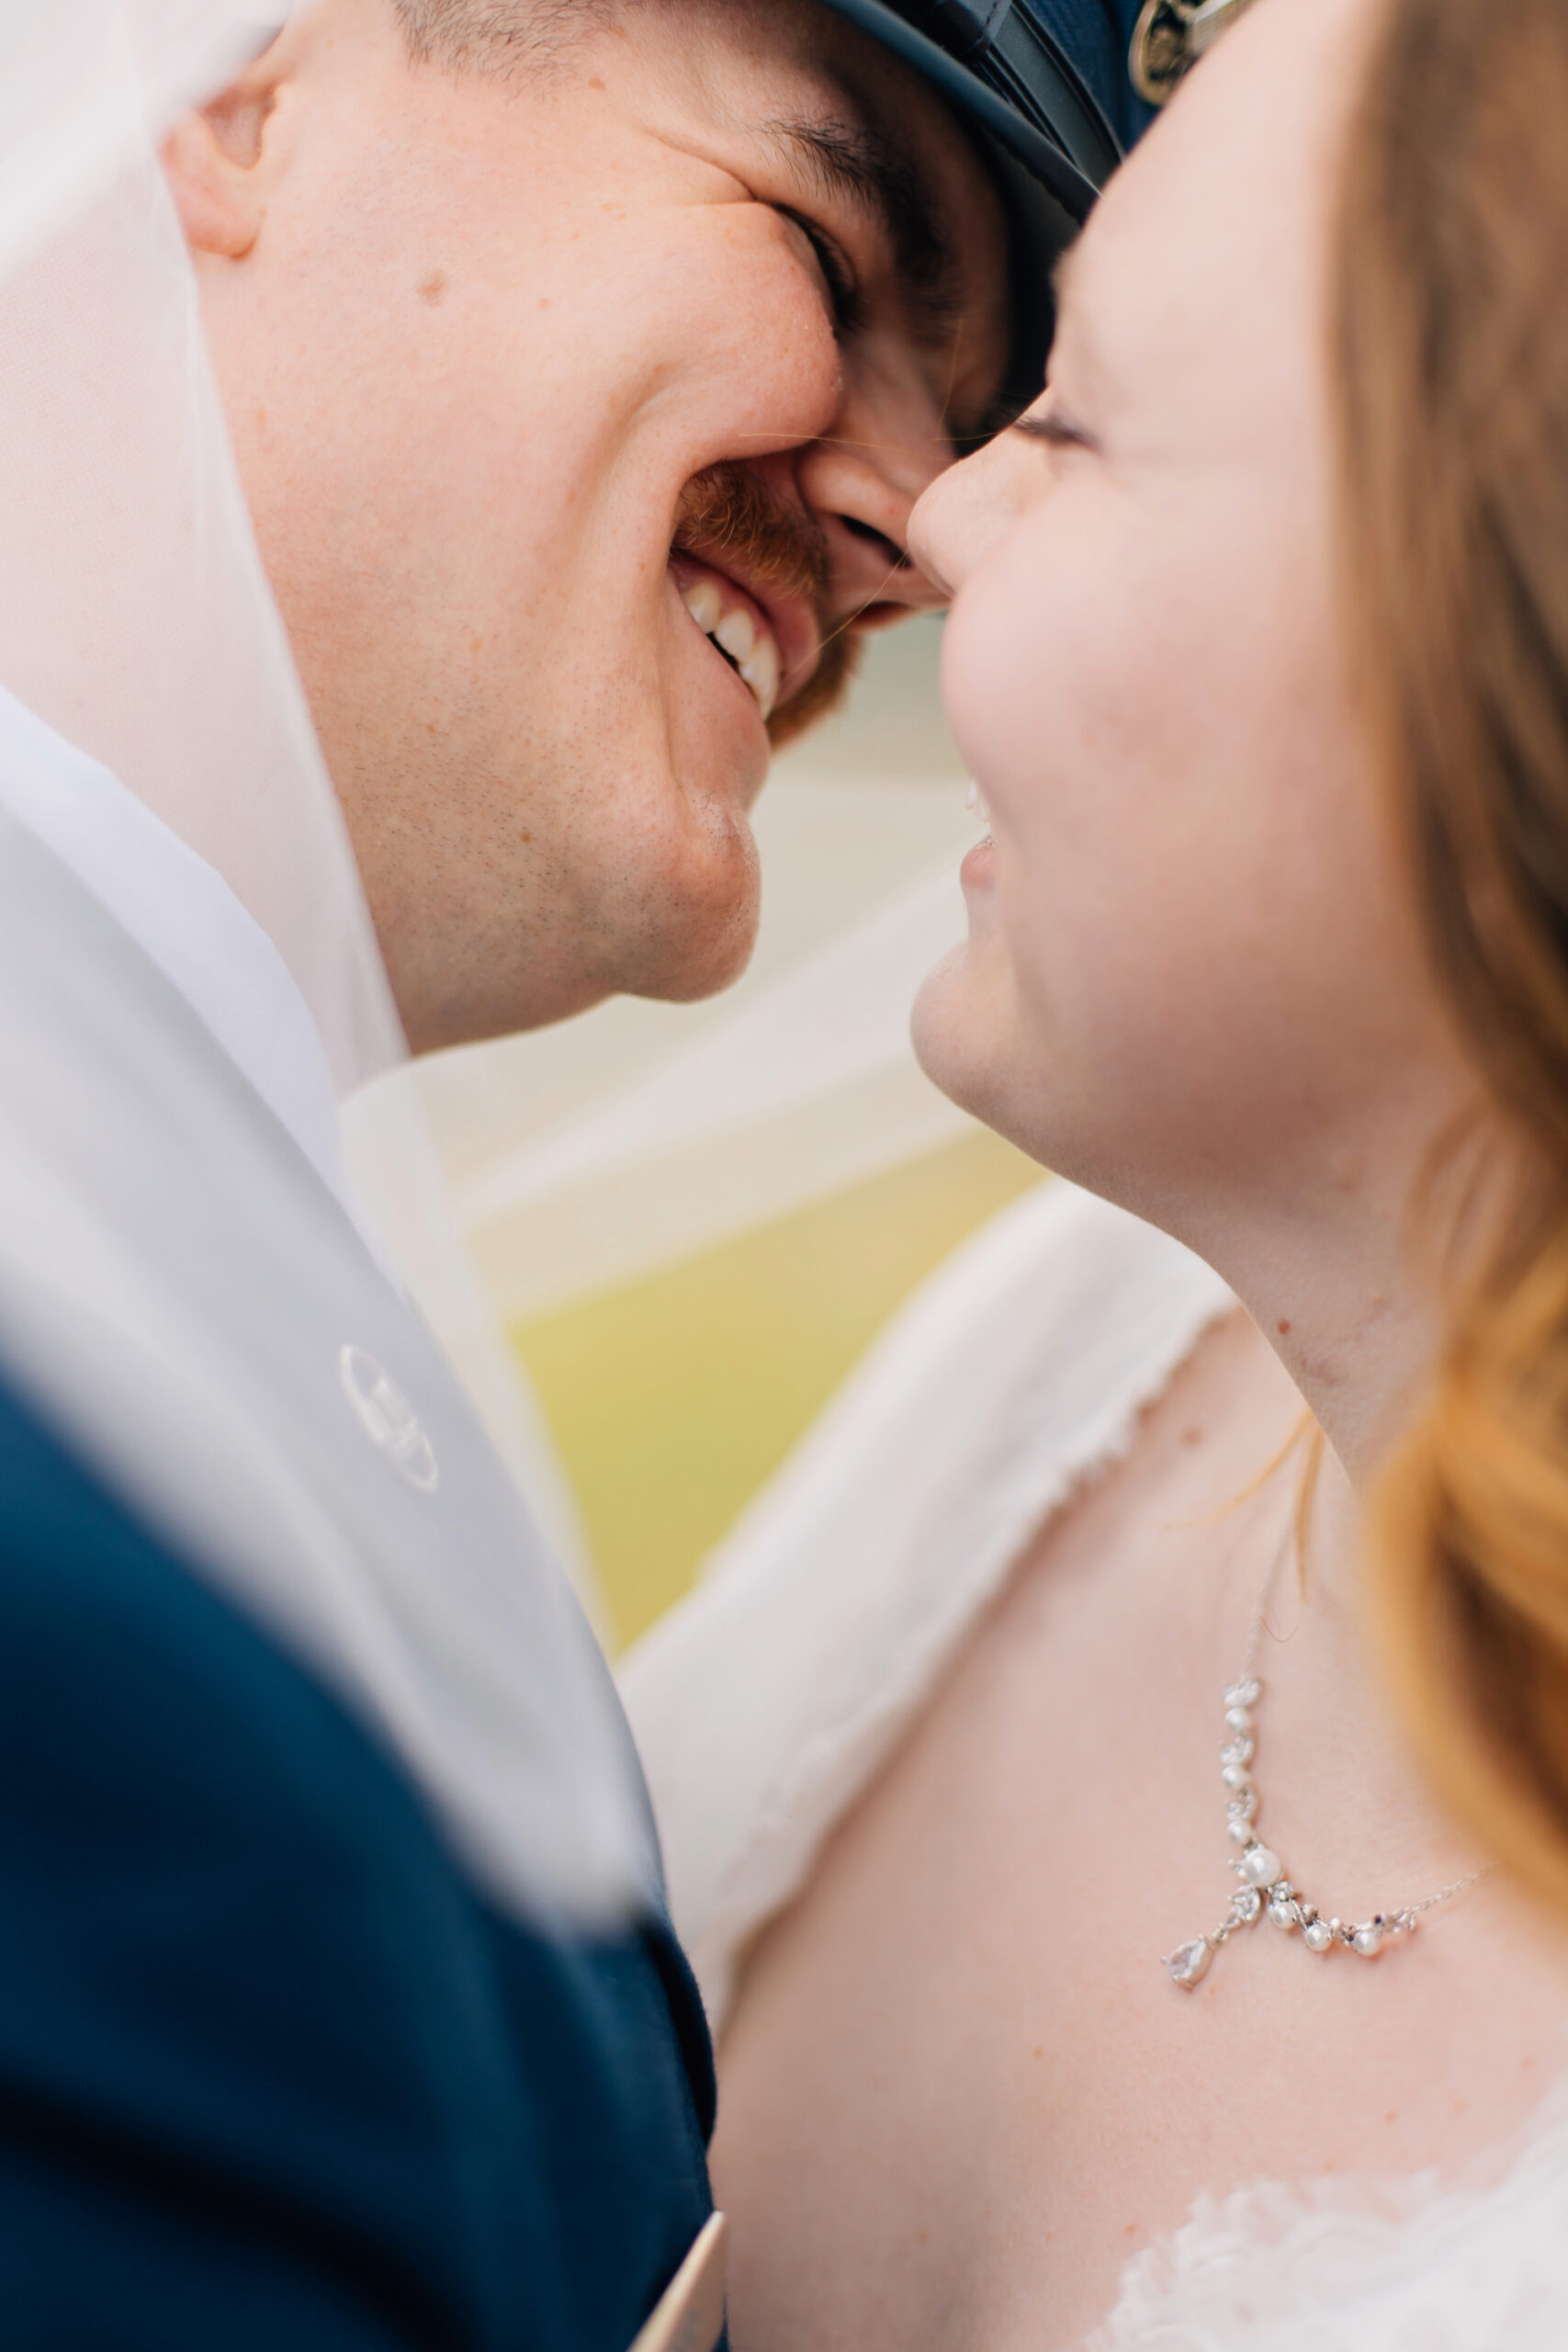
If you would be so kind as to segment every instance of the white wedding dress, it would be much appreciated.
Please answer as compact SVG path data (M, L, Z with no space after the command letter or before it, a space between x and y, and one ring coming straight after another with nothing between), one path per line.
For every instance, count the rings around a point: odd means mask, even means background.
M919 1293L719 1551L700 1585L627 1657L621 1680L660 1820L673 1914L719 2029L730 1998L734 1960L753 1930L807 1882L823 1841L931 1694L962 1639L1044 1521L1083 1481L1129 1447L1139 1419L1234 1297L1212 1270L1153 1228L1061 1182L1032 1192L982 1231ZM1129 2264L1114 2311L1091 2342L1102 2352L1568 2352L1568 2089L1549 2098L1518 2146L1488 2154L1471 2183L1262 2184L1222 2200L1198 2199L1184 2227Z

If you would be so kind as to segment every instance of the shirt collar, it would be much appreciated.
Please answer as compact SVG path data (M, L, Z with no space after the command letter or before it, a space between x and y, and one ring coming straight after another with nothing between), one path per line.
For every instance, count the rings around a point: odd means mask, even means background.
M0 802L92 892L190 1004L357 1224L363 1221L348 1190L337 1099L324 1047L303 995L275 944L221 876L107 770L61 737L0 685Z

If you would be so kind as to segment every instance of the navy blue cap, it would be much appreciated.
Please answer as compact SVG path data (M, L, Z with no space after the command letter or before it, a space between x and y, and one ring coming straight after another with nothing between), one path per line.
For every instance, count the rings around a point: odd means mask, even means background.
M1015 312L1019 335L1009 397L1013 404L1037 392L1055 319L1050 268L1084 220L1105 183L1152 113L1134 89L1128 68L1129 44L1142 0L824 0L831 7L921 74L969 121L1006 200L1014 239Z

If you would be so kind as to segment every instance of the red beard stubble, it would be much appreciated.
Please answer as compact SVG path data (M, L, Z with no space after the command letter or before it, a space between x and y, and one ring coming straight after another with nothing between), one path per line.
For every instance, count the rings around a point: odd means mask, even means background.
M727 461L705 469L688 484L680 503L673 547L726 571L725 556L744 559L738 567L747 582L810 603L818 615L821 647L816 668L805 685L791 695L768 722L768 735L775 752L795 739L841 703L857 666L860 639L844 624L833 629L825 617L832 571L826 536L810 517L784 504L743 465Z

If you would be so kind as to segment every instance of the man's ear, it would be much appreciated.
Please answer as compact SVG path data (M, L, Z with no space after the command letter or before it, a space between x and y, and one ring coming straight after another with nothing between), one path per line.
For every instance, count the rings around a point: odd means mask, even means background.
M166 138L163 151L164 168L188 243L194 252L238 261L250 253L260 232L267 190L268 125L293 69L292 44L286 31L227 90L202 108L184 116Z

